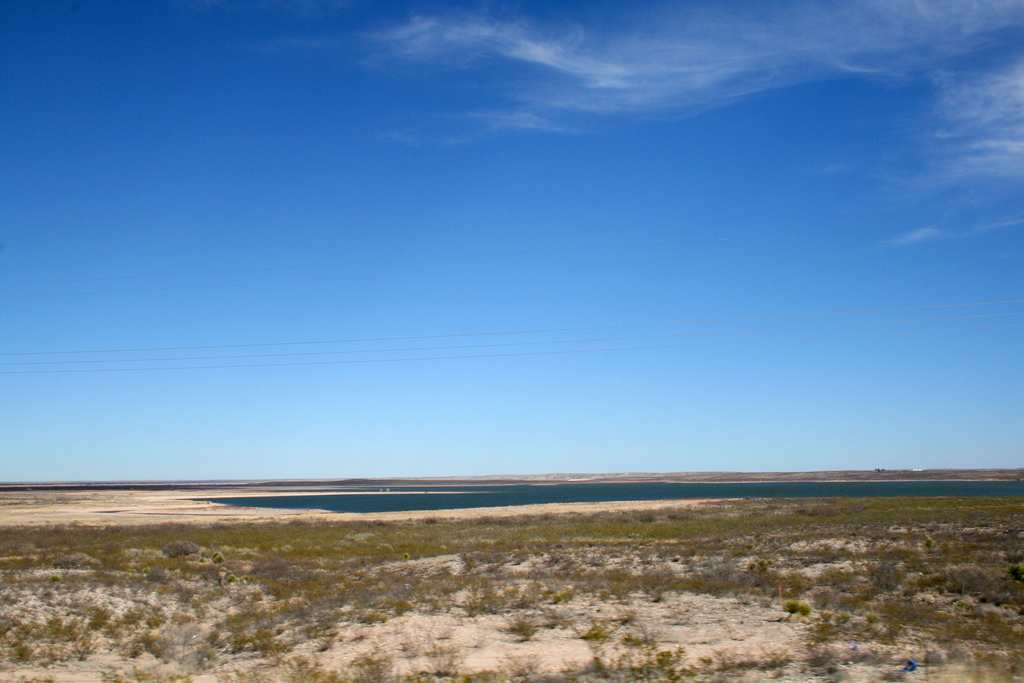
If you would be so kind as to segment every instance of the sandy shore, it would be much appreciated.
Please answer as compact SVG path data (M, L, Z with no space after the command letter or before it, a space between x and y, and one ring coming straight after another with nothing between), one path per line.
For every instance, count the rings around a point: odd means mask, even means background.
M0 526L67 524L102 525L140 525L162 523L180 523L203 524L242 522L292 521L296 520L333 522L363 520L392 520L434 518L463 519L557 513L588 513L604 511L646 510L703 504L711 501L703 499L690 499L585 503L561 503L464 509L367 513L342 513L317 510L299 510L244 507L211 502L221 498L309 495L342 495L337 492L217 489L206 488L165 491L132 491L128 490L73 492L40 491L0 493Z

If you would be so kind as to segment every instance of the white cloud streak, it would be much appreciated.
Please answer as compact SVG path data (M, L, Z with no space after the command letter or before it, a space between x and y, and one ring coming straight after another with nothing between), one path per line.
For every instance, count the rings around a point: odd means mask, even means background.
M520 69L501 81L509 113L489 112L495 128L558 130L566 113L686 113L720 106L752 94L820 79L842 77L897 78L924 73L935 75L953 59L997 42L998 31L1024 28L1024 0L819 0L797 4L766 3L730 4L731 12L716 4L704 9L647 11L648 23L597 27L540 25L522 20L503 20L480 14L418 16L372 36L385 52L402 59L430 62L461 68L492 68L497 63ZM946 139L939 146L952 152L961 173L1024 174L1024 60L1001 73L981 75L971 82L940 78Z
M956 158L951 170L955 175L994 174L1010 177L1024 177L1024 57L1006 67L970 78L955 80L947 76L942 79L944 94L939 108L948 124L941 134L942 141L952 146Z
M931 64L943 57L969 50L986 34L1006 26L1024 25L1024 1L906 0L861 0L845 2L818 2L780 9L778 4L756 4L747 13L713 11L663 12L651 26L630 31L590 31L578 26L555 29L534 27L524 22L495 20L479 16L414 17L404 24L375 36L395 54L409 59L445 60L464 65L492 58L534 68L538 73L509 96L533 106L564 110L608 112L709 107L748 94L838 74L899 75Z
M972 233L977 234L984 234L1024 225L1024 216L1021 216L980 225L973 228Z
M976 225L968 229L957 231L953 230L936 228L931 226L914 229L897 236L889 241L890 246L905 247L946 239L961 239L981 236L1016 227L1024 226L1024 216L1010 218Z
M890 245L901 247L914 245L941 239L949 236L948 232L932 227L925 227L912 230L896 237L890 241Z
M469 118L480 121L493 130L521 130L545 132L570 132L570 129L536 113L524 110L516 111L492 110L494 111L477 111L466 114Z

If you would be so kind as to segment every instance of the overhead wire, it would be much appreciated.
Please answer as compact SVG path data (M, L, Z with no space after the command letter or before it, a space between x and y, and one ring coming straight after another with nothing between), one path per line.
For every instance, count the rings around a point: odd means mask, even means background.
M525 335L614 328L613 325L522 329L464 331L440 334L420 335L355 337L324 339L212 344L201 344L95 348L91 349L0 351L0 356L33 356L105 354L271 347L288 346L372 343L395 341L424 341L468 337ZM709 324L745 321L763 322L766 318L777 320L790 317L811 317L883 315L997 305L1014 305L1024 303L1024 298L1010 298L998 300L982 300L967 302L958 302L894 308L868 308L838 309L822 311L801 311L794 313L771 313L767 315L717 318L674 319L663 321L668 324Z
M106 373L241 368L263 368L408 362L484 358L506 358L536 356L563 355L601 351L639 350L667 347L667 343L644 343L639 345L590 347L548 350L494 353L403 356L395 358L375 358L307 361L294 361L279 363L229 363L193 365L174 365L139 367L70 368L64 367L54 369L0 370L0 375L87 373ZM417 352L479 348L496 348L514 346L549 344L591 344L599 342L628 343L637 341L629 337L605 337L601 338L567 339L466 345L380 349L353 349L274 354L252 354L187 357L139 358L135 359L88 359L57 361L21 361L1 363L8 366L90 364L116 364L130 362L180 362L192 360L221 360L230 359L319 356L355 353L380 353ZM939 320L978 320L1011 317L1014 313L953 316L945 316ZM663 335L676 338L694 334L691 330ZM922 320L911 320L893 321L897 325L915 324ZM725 330L709 330L721 333Z

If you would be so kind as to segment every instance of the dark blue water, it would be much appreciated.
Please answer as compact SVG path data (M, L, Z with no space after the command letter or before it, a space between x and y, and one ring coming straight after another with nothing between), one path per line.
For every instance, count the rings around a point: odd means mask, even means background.
M415 487L402 494L403 488L391 487L391 493L350 495L312 495L217 498L215 502L242 506L293 509L320 509L339 512L379 512L433 510L554 503L623 501L705 498L873 497L884 496L1024 496L1024 481L908 481L893 482L818 483L814 482L760 483L585 483L577 484L433 487Z

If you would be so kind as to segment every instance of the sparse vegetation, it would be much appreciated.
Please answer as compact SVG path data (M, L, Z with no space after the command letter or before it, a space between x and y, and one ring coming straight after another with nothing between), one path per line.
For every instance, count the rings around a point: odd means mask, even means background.
M176 558L185 557L198 554L201 549L198 545L190 541L185 541L177 540L163 546L162 550L163 554L169 558Z
M517 638L521 643L530 640L537 632L539 628L536 622L531 618L523 616L515 616L509 623L506 628L506 632Z
M784 609L787 613L792 615L807 616L811 613L811 607L805 602L797 600L787 600L784 604Z
M418 676L455 680L540 680L556 671L561 680L705 680L757 671L789 680L832 674L847 667L890 672L900 658L914 657L932 669L961 666L1016 672L1024 658L1024 501L1016 499L912 499L728 502L682 510L485 519L315 524L291 523L94 528L90 527L0 528L0 660L19 670L74 669L78 662L102 655L120 662L106 680L162 680L214 671L226 680L258 680L263 670L275 680L344 681L410 680ZM720 644L678 643L699 624L715 623L722 612L751 615L748 639L781 620L790 640L734 651L736 639L722 635ZM409 624L466 624L507 647L508 663L488 673L466 667L475 642ZM378 646L390 633L420 640L383 651ZM324 653L346 653L341 670L326 668L318 658ZM551 646L549 659L521 658L516 652Z

